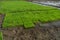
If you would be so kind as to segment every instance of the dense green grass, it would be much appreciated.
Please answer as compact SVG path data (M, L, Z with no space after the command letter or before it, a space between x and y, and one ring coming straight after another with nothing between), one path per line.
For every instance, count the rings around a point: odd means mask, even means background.
M1 38L3 37L2 32L0 32L0 40L4 40Z
M1 7L2 7L0 11L0 13L4 13L6 15L2 26L5 28L8 27L20 25L24 25L26 29L27 28L34 26L34 22L35 23L39 21L42 22L46 22L55 20L59 20L60 18L60 10L56 8L52 7L39 5L31 3L32 2L19 1L4 1L0 3L2 4Z
M0 0L1 1L28 1L26 0Z

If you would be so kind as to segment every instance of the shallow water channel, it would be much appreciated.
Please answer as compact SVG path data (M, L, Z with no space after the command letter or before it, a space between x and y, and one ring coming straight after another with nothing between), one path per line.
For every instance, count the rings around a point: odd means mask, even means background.
M47 5L56 7L60 8L60 1L32 1L32 2L44 5Z

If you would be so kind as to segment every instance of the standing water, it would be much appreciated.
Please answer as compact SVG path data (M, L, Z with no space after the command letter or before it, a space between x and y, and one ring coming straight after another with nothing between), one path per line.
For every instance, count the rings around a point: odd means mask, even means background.
M45 5L48 5L60 8L60 1L32 1L32 2Z

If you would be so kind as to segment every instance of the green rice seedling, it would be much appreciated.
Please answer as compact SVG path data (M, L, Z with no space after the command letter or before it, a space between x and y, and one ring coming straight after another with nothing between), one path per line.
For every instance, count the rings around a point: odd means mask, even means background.
M3 40L3 35L1 31L0 34L0 40Z
M34 23L41 22L45 23L46 22L57 20L59 20L60 18L60 9L54 8L56 7L46 6L38 5L30 2L22 1L2 1L1 6L2 7L0 11L0 13L2 13L6 15L4 19L2 27L3 26L5 28L14 26L14 27L18 25L24 25L25 29L26 28L34 27Z

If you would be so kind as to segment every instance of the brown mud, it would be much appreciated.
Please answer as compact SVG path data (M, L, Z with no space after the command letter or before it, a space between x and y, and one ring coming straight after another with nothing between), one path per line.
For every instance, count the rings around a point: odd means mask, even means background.
M34 28L26 29L22 27L10 28L4 29L3 32L3 40L60 40L60 27L46 27L46 28L38 26L37 24Z
M2 29L2 25L4 17L4 16L5 15L0 13L0 31Z

